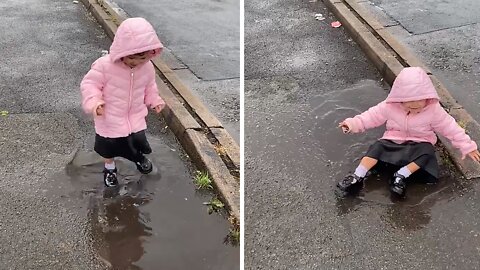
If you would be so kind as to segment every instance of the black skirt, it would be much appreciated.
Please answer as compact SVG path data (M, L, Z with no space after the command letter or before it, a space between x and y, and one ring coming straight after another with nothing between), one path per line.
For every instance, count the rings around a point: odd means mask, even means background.
M432 144L427 142L416 142L408 141L401 144L398 144L389 140L381 139L371 145L366 153L366 157L370 157L395 166L402 167L407 165L412 162L414 162L425 172L426 172L435 179L437 179L439 170L434 148Z
M141 131L136 133L133 133L126 137L114 138L106 138L96 134L95 141L94 149L98 154L104 158L110 159L117 157L122 157L129 160L134 162L141 161L143 157L143 154L150 154L152 151L145 134L145 131Z

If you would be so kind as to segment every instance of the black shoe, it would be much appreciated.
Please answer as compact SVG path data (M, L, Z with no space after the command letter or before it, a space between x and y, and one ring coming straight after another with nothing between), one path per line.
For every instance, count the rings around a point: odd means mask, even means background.
M396 172L393 177L390 188L390 191L395 195L400 197L404 197L406 192L406 183L405 176L402 175L397 172Z
M359 177L353 174L349 174L351 175L346 176L343 180L337 183L337 185L338 189L349 194L352 194L360 191L363 187L365 177Z
M138 162L135 163L137 167L138 171L139 171L143 174L148 174L153 171L153 166L150 160L145 157L143 157L142 161Z
M118 185L117 174L117 170L116 168L112 170L111 170L104 168L104 180L105 186L109 187L113 187Z

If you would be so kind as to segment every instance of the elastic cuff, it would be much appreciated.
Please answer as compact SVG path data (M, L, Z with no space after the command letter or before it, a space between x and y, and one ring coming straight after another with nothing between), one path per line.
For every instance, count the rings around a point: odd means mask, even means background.
M158 103L157 105L150 107L153 109L158 106L160 106L162 110L165 106L165 103Z
M95 116L99 116L97 114L97 110L99 106L103 105L106 103L103 101L99 101L96 106L94 106L92 114Z
M349 127L350 128L350 132L355 133L361 132L359 131L355 123L355 119L351 118L347 118L345 121Z

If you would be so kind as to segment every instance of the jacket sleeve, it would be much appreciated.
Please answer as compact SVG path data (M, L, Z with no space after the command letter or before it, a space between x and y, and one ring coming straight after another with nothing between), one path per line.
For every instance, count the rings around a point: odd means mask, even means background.
M89 72L85 75L80 85L82 97L82 107L85 112L91 114L96 115L96 110L99 106L104 104L102 91L105 83L103 71L101 64L97 61L93 63L91 68Z
M344 121L351 127L351 132L356 133L364 132L365 130L373 128L380 126L385 123L387 119L386 116L387 104L384 102L382 102L377 105L370 108L366 111L352 118L348 118Z
M155 71L152 65L151 75L149 81L145 90L145 96L144 100L145 104L151 108L153 108L159 105L160 105L162 110L165 106L165 103L163 99L159 96L158 92L158 88L155 79Z
M464 129L460 127L453 117L450 115L438 104L434 118L432 122L432 127L434 131L449 139L454 147L460 150L462 154L462 158L472 151L477 150L477 144L466 134Z

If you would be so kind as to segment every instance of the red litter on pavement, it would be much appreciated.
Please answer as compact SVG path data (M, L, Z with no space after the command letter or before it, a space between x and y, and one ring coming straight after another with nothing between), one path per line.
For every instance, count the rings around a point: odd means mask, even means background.
M333 28L337 28L343 25L338 21L335 21L331 23L331 25Z

